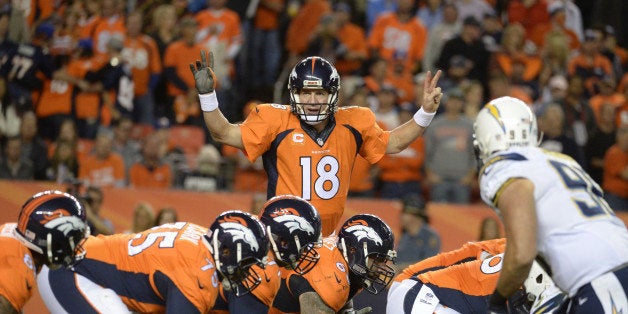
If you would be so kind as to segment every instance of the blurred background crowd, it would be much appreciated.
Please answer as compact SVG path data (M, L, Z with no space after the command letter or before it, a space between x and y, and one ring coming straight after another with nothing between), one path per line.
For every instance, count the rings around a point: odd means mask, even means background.
M605 190L608 202L617 210L628 210L628 21L628 4L621 0L343 0L78 0L72 1L0 0L0 140L2 144L0 179L43 180L77 184L90 188L135 187L205 191L241 191L261 193L256 199L263 203L267 180L260 159L251 164L240 150L214 144L205 128L189 64L197 60L202 49L213 51L218 82L217 93L222 111L231 122L241 121L257 104L271 102L287 104L287 77L294 64L304 56L319 55L334 63L342 78L340 105L369 106L385 130L407 121L418 108L425 72L440 69L444 72L439 82L446 95L438 114L425 135L400 154L385 156L376 166L359 159L354 168L350 196L405 200L412 199L463 204L479 202L477 187L477 166L472 144L473 120L483 104L493 98L509 95L521 98L533 107L544 135L539 146L574 157Z

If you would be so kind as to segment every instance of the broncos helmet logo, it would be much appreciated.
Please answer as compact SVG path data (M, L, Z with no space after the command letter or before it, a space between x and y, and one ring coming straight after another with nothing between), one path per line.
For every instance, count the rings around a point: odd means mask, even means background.
M273 220L277 222L282 224L288 228L290 233L294 232L296 230L302 230L308 233L308 235L315 233L315 229L305 218L298 216L288 214L274 217Z
M220 223L220 225L224 232L229 233L233 239L234 242L240 240L244 241L244 242L248 243L252 250L256 252L259 250L259 244L252 230L241 224L237 222L227 222Z
M55 229L61 231L66 237L71 231L78 230L85 230L85 224L79 217L73 216L62 216L51 220L45 223L44 226L49 229Z
M383 245L383 241L379 234L375 231L372 227L360 224L355 224L357 225L353 225L346 227L345 231L354 235L358 242L365 238L372 240L376 245Z

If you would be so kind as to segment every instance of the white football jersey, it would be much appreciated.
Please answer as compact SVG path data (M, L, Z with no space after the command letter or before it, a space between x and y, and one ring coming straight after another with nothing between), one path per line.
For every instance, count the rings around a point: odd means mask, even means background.
M616 216L602 197L602 190L573 159L565 155L548 151L535 147L525 147L506 150L492 157L483 168L480 174L480 189L482 199L496 210L495 202L503 188L514 178L525 178L533 182L537 221L537 247L539 255L550 265L552 278L558 287L572 296L576 293L577 289L597 277L623 264L628 262L628 231L623 222Z

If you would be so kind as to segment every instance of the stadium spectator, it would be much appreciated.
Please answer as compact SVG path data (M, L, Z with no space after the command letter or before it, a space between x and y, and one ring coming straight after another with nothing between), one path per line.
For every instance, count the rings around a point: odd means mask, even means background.
M590 29L586 29L584 35L584 40L579 50L579 53L571 56L568 61L567 72L569 76L579 76L584 80L585 94L588 98L597 94L596 85L603 77L613 77L613 71L611 62L600 52L603 34L600 30Z
M607 104L603 104L600 109L600 119L597 124L596 127L590 136L585 146L585 156L587 172L595 182L602 186L603 181L604 165L604 157L607 151L616 141L616 132L617 128L615 124L615 113L616 111L613 105Z
M222 164L222 159L220 153L213 145L207 144L200 151L197 157L196 167L190 172L185 174L183 180L182 187L187 190L210 192L214 192L227 189L227 180L221 168Z
M4 144L2 158L0 161L0 179L25 180L33 180L34 176L34 168L33 163L28 159L21 158L22 142L19 137L11 137L6 139Z
M175 223L179 221L178 218L178 214L175 208L173 207L164 207L158 211L155 221L155 225L158 226L168 223Z
M444 44L449 40L455 37L461 31L461 24L458 20L458 11L454 3L445 2L443 5L443 16L442 21L433 26L429 31L428 38L425 48L424 55L422 62L422 67L423 71L431 71L435 68L435 64L437 61Z
M472 143L472 137L473 123L463 114L464 96L461 90L456 88L448 94L445 104L445 111L441 116L436 117L430 128L425 131L425 162L426 182L429 188L431 201L464 204L470 203L471 193L476 171L476 163Z
M102 189L92 186L88 186L85 190L84 194L82 198L86 204L86 208L87 222L90 227L92 235L97 235L101 234L106 235L111 235L115 231L113 223L107 218L101 216L101 212L104 196Z
M109 131L101 131L97 136L95 141L93 150L90 154L79 160L79 178L86 186L107 187L115 186L116 187L121 187L125 186L125 168L123 159L118 153L113 152L112 135Z
M426 210L426 205L421 195L417 194L409 194L403 200L402 207L401 222L402 232L399 238L399 242L397 245L397 258L396 263L397 269L403 269L413 263L426 259L439 253L441 248L441 240L440 236L430 225L430 220Z
M539 130L543 133L543 137L539 147L551 151L568 155L584 167L586 164L584 160L584 153L583 151L572 138L567 137L564 130L565 116L563 109L558 105L554 104L548 106L543 113L540 113L538 123Z
M318 57L309 57L296 64L289 79L290 105L259 105L241 125L230 124L217 108L218 104L215 97L211 55L208 64L206 54L203 50L200 63L189 65L196 81L207 127L215 140L224 144L244 149L252 162L262 154L269 177L268 196L285 193L300 195L323 209L322 217L325 235L331 234L342 214L348 191L350 171L355 161L356 152L375 164L385 153L398 153L421 135L431 120L440 102L441 95L440 88L436 86L441 73L437 72L434 77L428 72L422 97L422 108L414 115L414 119L405 123L391 131L384 132L375 122L374 114L366 108L356 107L336 109L340 79L335 68L327 61ZM323 147L330 151L325 156L311 153ZM302 144L296 145L283 145L282 139ZM297 164L301 167L289 170ZM359 145L355 139L361 138Z
M139 10L128 14L126 21L126 27L127 31L122 54L122 58L127 61L131 69L134 89L132 117L134 122L152 125L155 119L154 114L154 102L153 93L159 77L162 71L162 64L157 45L151 37L142 33L143 25L143 14Z
M239 72L241 76L237 78L244 83L250 82L250 91L249 95L251 99L260 99L265 102L272 102L272 93L275 82L281 69L282 47L281 36L283 36L281 24L283 14L285 14L286 4L286 0L268 0L266 1L261 1L257 7L249 27L250 31L245 38L245 64ZM264 62L259 62L259 60L264 60Z
M447 73L451 65L451 60L455 55L459 55L471 61L470 70L468 75L468 79L473 79L482 82L486 82L488 77L488 63L490 59L490 54L481 39L482 31L481 23L473 17L468 17L463 20L460 34L446 41L441 51L440 55L435 64L436 68L441 69Z
M47 145L39 135L38 130L37 118L33 111L28 111L22 114L20 128L21 150L21 158L32 162L33 166L33 178L36 180L46 180L46 170L49 164L48 155L48 149Z
M144 201L136 204L133 210L133 216L131 228L123 232L128 234L139 233L143 231L147 230L155 226L155 214L153 206L149 203Z
M68 181L76 180L78 176L78 161L75 147L76 143L64 140L55 141L55 146L53 151L53 155L51 156L49 165L46 171L46 176L47 180L59 183L70 182Z
M165 189L171 187L173 183L173 175L170 165L163 160L164 156L160 154L160 140L157 135L154 133L146 137L142 143L141 152L141 160L136 161L129 170L129 187L158 188Z
M616 143L607 150L604 159L603 188L605 192L604 197L612 208L619 211L628 211L628 126L621 126L616 133Z
M163 116L168 118L171 124L175 122L182 123L195 124L196 119L200 119L196 96L196 92L194 86L194 78L189 75L189 63L194 61L202 47L201 45L196 43L195 35L198 30L198 24L192 17L185 17L178 23L180 30L180 39L170 43L164 53L163 62L163 71L167 84L167 98L162 106L165 112L161 113ZM178 114L178 119L174 116Z
M424 178L422 173L425 157L424 138L418 138L400 153L392 155L385 155L376 165L379 171L380 197L386 199L403 199L407 196L414 193L421 193L422 189L421 180ZM410 107L410 111L406 108L400 108L397 112L399 121L408 121L414 112L414 108Z
M366 41L366 36L364 28L358 24L352 23L351 18L352 10L349 4L343 2L339 2L334 5L333 11L333 15L336 21L338 28L337 37L346 50L338 55L336 57L335 65L340 75L363 75L364 71L363 66L368 57L368 49Z
M398 0L395 11L386 12L378 16L367 38L370 51L370 58L381 58L387 61L387 66L390 70L396 62L401 63L402 72L409 74L414 73L420 66L424 55L424 51L427 40L427 30L421 21L416 17L414 1L410 0Z

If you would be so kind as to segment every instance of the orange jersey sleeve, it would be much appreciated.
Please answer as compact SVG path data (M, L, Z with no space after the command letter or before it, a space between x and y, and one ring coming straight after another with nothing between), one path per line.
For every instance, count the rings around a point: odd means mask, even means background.
M483 260L476 260L454 265L438 270L425 273L418 276L418 280L425 284L431 284L440 288L451 289L459 291L465 295L474 296L487 296L493 293L497 283L502 266L503 258L503 254L499 254Z
M251 161L263 155L265 169L268 175L268 197L284 194L296 195L310 201L319 211L323 224L323 235L332 234L343 212L349 187L351 172L358 153L371 163L376 162L384 155L390 134L382 130L375 122L375 116L369 109L358 107L344 107L339 109L334 116L335 120L326 136L313 139L303 128L297 116L292 113L289 106L273 104L263 104L256 107L241 125L242 138L247 156Z
M459 249L452 251L441 253L412 265L403 270L395 279L395 281L399 282L406 279L414 277L423 273L445 268L452 265L482 259L483 255L495 255L505 252L506 239L504 238L490 240L477 242L468 242Z
M15 223L7 223L0 226L0 246L2 250L0 253L0 296L2 296L10 302L14 309L20 312L30 298L32 293L32 289L36 288L36 283L35 279L36 273L34 263L30 251L15 238L13 234L17 224Z
M317 248L320 258L314 268L308 272L303 276L325 304L337 312L345 305L349 297L349 290L348 267L341 253L336 246L337 237L328 237L323 239L323 244ZM288 282L291 276L297 276L299 275L289 270L284 280Z
M203 238L206 228L191 223L180 222L172 224L167 224L136 234L122 234L107 236L90 237L85 243L86 255L84 260L76 266L75 271L100 285L114 290L131 310L141 312L165 312L163 297L158 290L155 281L155 276L158 272L171 280L182 294L202 313L208 312L213 306L218 295L219 282L211 254ZM153 298L154 302L145 301Z

